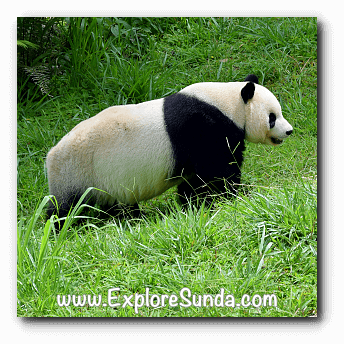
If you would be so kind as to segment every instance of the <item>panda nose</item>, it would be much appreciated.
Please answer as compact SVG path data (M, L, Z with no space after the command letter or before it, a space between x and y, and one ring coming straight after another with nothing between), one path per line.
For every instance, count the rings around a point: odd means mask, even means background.
M291 133L292 135L293 130L288 130L290 131L286 131L286 135L288 135L288 137Z

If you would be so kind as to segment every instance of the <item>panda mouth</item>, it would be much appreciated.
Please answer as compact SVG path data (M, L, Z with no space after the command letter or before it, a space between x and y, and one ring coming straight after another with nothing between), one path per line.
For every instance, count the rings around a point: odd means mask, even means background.
M271 138L272 143L273 143L277 145L282 143L283 141L283 140L272 137Z

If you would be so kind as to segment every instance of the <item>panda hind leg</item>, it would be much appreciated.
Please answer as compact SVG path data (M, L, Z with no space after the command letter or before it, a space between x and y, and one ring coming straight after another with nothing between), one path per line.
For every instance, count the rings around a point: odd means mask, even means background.
M72 209L79 201L83 194L80 192L74 192L64 197L55 197L49 201L46 213L46 218L49 219L54 215L59 219L54 222L56 231L58 232L62 229L66 219L63 219L70 213ZM86 196L83 200L82 204L94 205L94 201L92 200L92 196Z

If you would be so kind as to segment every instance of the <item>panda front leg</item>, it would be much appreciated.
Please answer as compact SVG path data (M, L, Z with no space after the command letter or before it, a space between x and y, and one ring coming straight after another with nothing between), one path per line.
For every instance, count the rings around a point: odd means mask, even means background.
M223 177L203 178L197 175L188 180L181 183L178 187L178 194L180 200L183 206L189 203L189 202L198 204L204 201L209 205L213 202L215 196L225 197L229 199L237 194L238 188L239 183L240 185L240 171L237 170L235 174L227 175L227 177Z
M239 171L237 174L226 178L217 178L213 180L213 181L209 183L209 187L213 190L213 193L229 199L236 196L237 194L240 183L241 176Z
M211 204L215 196L219 194L224 189L224 185L223 181L222 184L218 181L216 181L216 186L209 182L204 181L201 177L197 176L189 180L182 182L178 187L178 194L182 205L186 205L190 203L198 206L204 201L209 205Z
M191 202L192 203L197 203L204 198L206 190L205 187L206 185L199 176L195 176L190 179L184 181L178 186L177 191L180 201L182 205L185 205Z

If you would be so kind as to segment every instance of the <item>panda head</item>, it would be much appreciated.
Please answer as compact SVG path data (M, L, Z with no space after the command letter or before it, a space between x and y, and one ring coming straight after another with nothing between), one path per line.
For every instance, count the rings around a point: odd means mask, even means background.
M281 107L275 96L266 88L258 84L258 78L254 75L249 75L245 80L246 83L241 90L241 95L242 99L245 104L245 138L250 142L274 145L278 145L282 143L284 139L288 137L292 133L293 129L286 119L282 115Z

